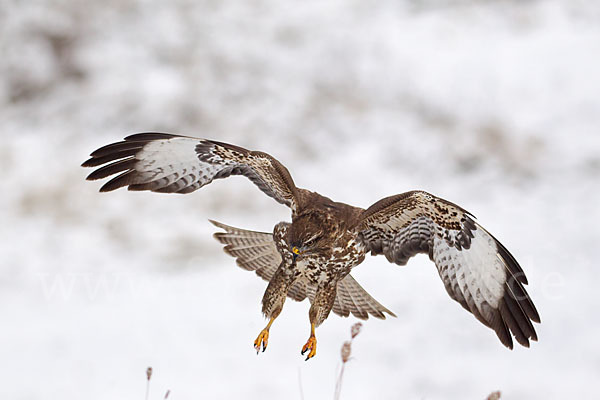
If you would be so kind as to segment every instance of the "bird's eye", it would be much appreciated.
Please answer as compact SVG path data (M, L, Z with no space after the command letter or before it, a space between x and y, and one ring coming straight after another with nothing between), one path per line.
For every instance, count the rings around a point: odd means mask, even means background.
M309 247L313 245L316 241L316 239L312 239L308 241L305 244L305 246Z

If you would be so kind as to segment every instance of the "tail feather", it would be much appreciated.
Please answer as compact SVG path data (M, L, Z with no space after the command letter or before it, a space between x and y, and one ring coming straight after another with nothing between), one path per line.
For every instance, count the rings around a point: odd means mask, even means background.
M386 318L384 312L396 318L396 315L376 300L349 274L342 280L338 283L336 300L335 300L333 312L341 316L347 316L351 313L356 317L362 319L367 319L369 315L382 319Z
M212 220L208 220L214 225L226 231L224 232L217 232L213 236L216 240L225 245L224 251L237 259L237 265L246 270L255 271L260 276L267 281L271 279L282 260L280 255L273 240L272 234L260 232L238 229Z

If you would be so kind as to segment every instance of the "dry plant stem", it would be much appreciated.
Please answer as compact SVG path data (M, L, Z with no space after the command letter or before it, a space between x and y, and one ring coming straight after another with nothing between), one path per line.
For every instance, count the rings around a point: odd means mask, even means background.
M341 392L342 382L344 371L345 366L345 362L343 363L342 364L340 374L338 377L336 384L334 398L335 400L339 400Z
M152 367L148 367L146 371L147 381L146 389L146 393L145 400L148 400L149 398L149 392L150 382L152 375L153 371Z
M341 394L341 390L344 372L346 363L350 360L351 352L351 346L354 339L360 332L362 325L361 323L355 323L351 328L351 337L350 341L346 341L342 346L341 351L342 366L337 380L334 395L334 399L339 400Z
M298 372L298 379L300 395L300 399L303 400L304 400L303 386L302 383L301 369L299 367Z

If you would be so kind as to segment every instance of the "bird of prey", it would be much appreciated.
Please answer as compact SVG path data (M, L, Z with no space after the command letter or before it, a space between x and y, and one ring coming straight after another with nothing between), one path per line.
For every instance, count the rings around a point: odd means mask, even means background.
M270 234L236 228L212 221L221 231L213 236L224 245L225 252L236 258L239 266L255 273L269 283L262 299L262 312L269 321L253 343L257 353L267 348L270 327L281 312L287 297L299 301L309 298L310 335L301 352L308 360L316 354L315 328L322 324L331 311L341 316L353 315L364 320L370 316L385 319L385 314L396 316L366 292L350 274L352 268L362 263L368 253L375 255L383 254L389 262L404 266L412 256L421 253L427 254L434 264L449 296L495 332L502 344L513 349L513 336L522 346L529 347L529 340L538 340L532 322L540 322L539 314L524 287L528 280L519 264L507 249L477 222L473 215L459 206L423 191L412 191L384 198L365 209L334 201L315 192L297 187L287 169L269 154L211 140L160 133L140 133L97 149L82 165L86 167L99 167L88 176L88 180L102 179L117 174L100 188L103 193L125 186L134 191L149 191L165 193L190 193L217 179L238 175L246 176L267 195L291 209L291 222L278 222Z

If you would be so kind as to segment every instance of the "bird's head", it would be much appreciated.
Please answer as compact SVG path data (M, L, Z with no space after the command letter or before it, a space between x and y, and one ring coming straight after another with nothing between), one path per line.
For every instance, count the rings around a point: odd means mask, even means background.
M313 212L296 217L290 227L288 239L291 251L295 258L302 256L303 257L322 252L330 247L327 243L332 242L331 224L326 215L319 213Z

